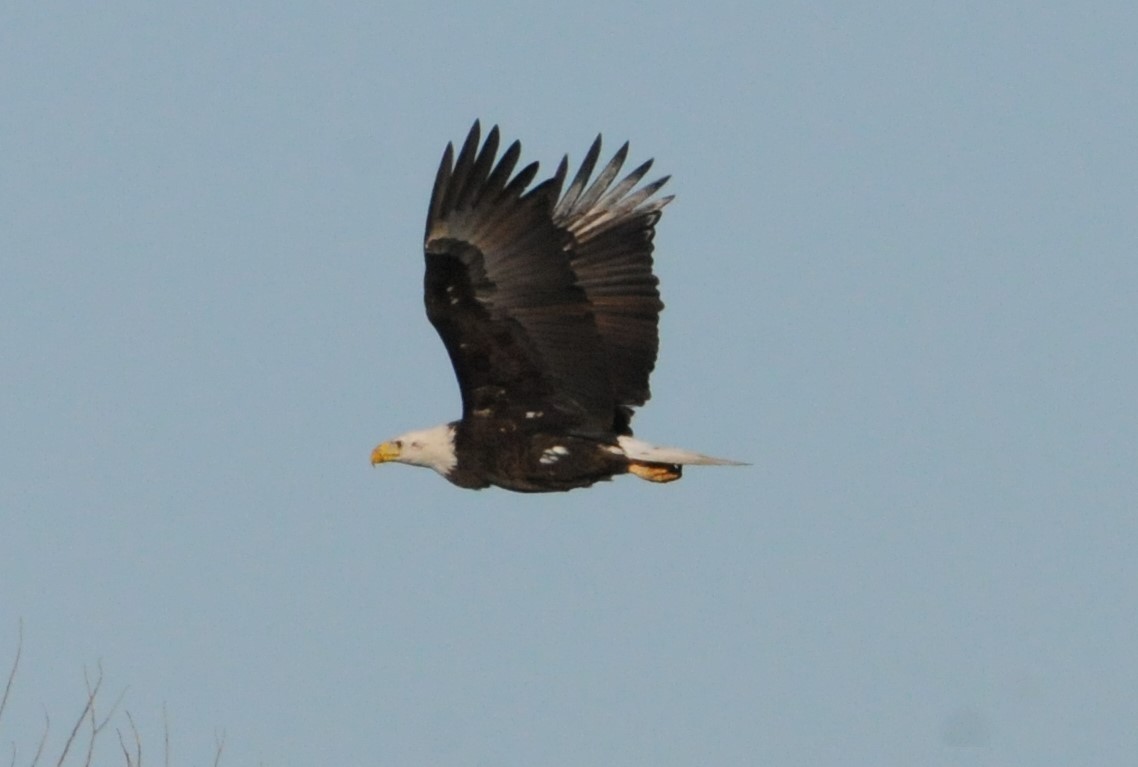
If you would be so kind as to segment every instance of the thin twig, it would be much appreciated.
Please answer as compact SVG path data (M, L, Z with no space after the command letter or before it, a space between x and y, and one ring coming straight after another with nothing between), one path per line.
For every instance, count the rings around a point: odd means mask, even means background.
M140 767L142 763L142 746L140 733L132 717L128 711L127 713L127 717L134 735L136 748L136 763L137 767Z
M86 704L71 731L66 741L62 752L56 764L56 767L62 766L74 742L78 732L84 721L91 715L94 705L94 700L102 681L101 673L93 688L88 684L88 698Z
M49 735L51 722L49 714L44 710L45 721L44 730L32 761L29 767L37 767L44 750Z
M91 734L88 746L88 750L84 767L91 767L95 743L98 736L108 725L124 699L127 690L125 687L106 715L100 722L97 718L93 698L90 712ZM103 677L101 662L98 666L99 673L96 683L96 689L101 685ZM91 685L85 669L84 676L89 692L91 692Z
M91 732L88 742L86 757L84 763L84 767L90 767L97 733L95 699L93 694L92 687L87 669L84 667L84 679L91 702L89 717ZM103 675L100 661L98 666L99 672L97 684L101 684Z
M117 730L119 745L125 760L126 767L133 767L131 756L123 738L122 730Z
M123 752L126 764L126 767L140 767L142 761L141 750L141 737L133 718L129 712L125 712L134 740L135 754L133 758L128 749L121 729L116 730L121 748Z
M18 641L15 656L10 670L8 674L3 694L0 698L0 719L2 719L9 697L10 693L19 665L22 653L23 631L23 622L21 618L19 622L18 633Z
M223 730L219 736L215 734L216 748L215 758L213 763L213 767L219 767L221 758L225 743L225 734Z

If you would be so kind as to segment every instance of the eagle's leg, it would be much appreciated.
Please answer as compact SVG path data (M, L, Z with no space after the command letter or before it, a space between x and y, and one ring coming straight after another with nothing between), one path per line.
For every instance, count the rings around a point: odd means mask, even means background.
M682 476L682 467L678 465L642 462L633 460L628 463L628 471L632 474L645 480L660 483L665 483L677 480Z

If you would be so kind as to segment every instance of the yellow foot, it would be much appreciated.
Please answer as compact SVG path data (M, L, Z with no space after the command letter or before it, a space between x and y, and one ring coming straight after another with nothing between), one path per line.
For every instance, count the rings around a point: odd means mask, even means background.
M645 480L661 483L671 482L680 478L682 474L681 466L676 465L649 463L630 461L628 468L629 472Z

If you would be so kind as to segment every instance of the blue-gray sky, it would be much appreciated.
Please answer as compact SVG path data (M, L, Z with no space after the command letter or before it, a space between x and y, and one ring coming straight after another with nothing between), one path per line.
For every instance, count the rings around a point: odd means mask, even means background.
M226 732L226 764L619 765L1118 765L1138 754L1138 353L1138 53L1133 3L611 3L486 3L7 3L0 17L0 662L14 653L18 622L25 622L24 662L0 736L31 753L46 708L58 738L82 699L82 669L98 662L155 749L167 706L176 765L205 764L220 730ZM578 160L599 130L612 148L630 138L635 161L653 156L677 198L658 227L657 260L666 305L653 399L634 422L641 437L754 462L750 468L691 470L681 483L657 487L631 478L558 497L460 491L426 470L367 465L376 441L457 416L458 394L443 349L421 312L421 232L429 186L446 141L459 140L478 116L551 170L564 151Z

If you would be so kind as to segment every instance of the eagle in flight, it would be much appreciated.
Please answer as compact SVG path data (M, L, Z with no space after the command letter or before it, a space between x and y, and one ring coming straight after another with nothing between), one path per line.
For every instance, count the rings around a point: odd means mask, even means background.
M375 447L371 463L398 462L432 468L458 487L476 489L494 486L521 492L567 491L627 473L656 483L677 480L686 464L738 464L685 450L653 445L631 436L632 409L650 399L649 378L658 354L658 318L663 307L652 267L654 228L671 196L656 197L667 177L636 187L652 167L651 159L614 184L629 152L626 142L593 179L602 144L598 136L566 189L567 157L552 177L530 187L539 169L535 161L515 173L522 147L516 140L498 157L500 135L496 125L483 140L476 120L457 155L449 143L442 158L431 195L425 230L425 301L427 316L445 344L462 394L461 419L405 434Z

